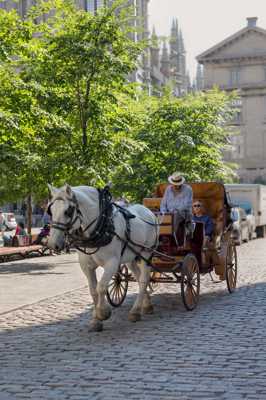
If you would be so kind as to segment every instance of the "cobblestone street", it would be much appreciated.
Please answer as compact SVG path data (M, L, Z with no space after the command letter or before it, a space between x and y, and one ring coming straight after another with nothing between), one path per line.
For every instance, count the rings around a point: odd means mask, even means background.
M230 296L224 282L219 284L212 283L208 275L202 277L200 302L198 308L192 312L185 311L180 294L180 286L166 284L160 286L153 296L156 313L142 317L142 321L132 325L126 317L135 297L136 285L131 283L128 296L122 307L114 310L111 319L106 321L104 331L100 333L88 333L87 323L91 316L91 299L86 288L77 289L0 315L0 400L12 399L79 400L84 399L105 400L151 400L155 399L170 400L218 399L223 400L266 400L266 317L266 239L258 239L238 247L239 263L238 289Z

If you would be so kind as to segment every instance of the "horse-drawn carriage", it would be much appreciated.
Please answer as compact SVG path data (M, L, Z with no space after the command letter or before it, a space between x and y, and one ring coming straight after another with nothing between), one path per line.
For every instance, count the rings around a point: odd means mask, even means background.
M182 300L187 310L192 310L197 306L200 290L200 275L208 273L215 274L216 282L225 282L230 293L235 290L237 277L237 258L236 249L232 237L232 222L230 218L230 206L227 201L224 187L221 183L211 182L207 183L192 183L193 197L202 203L208 215L212 218L214 225L214 231L211 242L205 248L204 239L204 225L198 222L194 224L194 231L192 237L187 238L184 226L180 226L176 233L172 214L160 214L160 203L167 184L157 185L155 197L143 199L143 204L157 215L160 226L159 233L158 247L153 251L148 263L152 267L150 288L153 289L157 283L180 283ZM129 282L135 280L124 263L109 283L107 294L107 299L112 306L117 307L122 304L126 296Z

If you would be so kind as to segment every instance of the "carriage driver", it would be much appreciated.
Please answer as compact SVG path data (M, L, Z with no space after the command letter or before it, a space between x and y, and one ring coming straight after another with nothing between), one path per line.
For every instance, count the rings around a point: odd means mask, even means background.
M185 183L185 178L177 172L176 172L167 178L170 184L166 189L163 198L161 202L160 209L161 213L169 212L174 214L174 219L175 231L177 231L180 223L185 222L186 234L190 236L192 235L192 205L193 193L191 187Z

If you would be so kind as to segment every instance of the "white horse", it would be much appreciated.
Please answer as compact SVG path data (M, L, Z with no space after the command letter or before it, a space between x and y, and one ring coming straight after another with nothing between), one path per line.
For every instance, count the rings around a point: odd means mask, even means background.
M111 310L106 301L105 297L108 285L113 275L117 273L120 265L126 263L134 275L139 285L139 292L135 302L129 313L129 320L135 322L141 319L141 313L152 313L153 309L147 289L150 277L150 268L143 259L147 260L151 255L149 248L157 247L158 233L158 225L156 216L147 208L138 204L127 207L128 212L135 216L127 221L121 210L113 205L110 200L106 201L100 191L92 187L86 186L71 187L67 185L59 189L49 186L52 197L50 205L52 220L51 230L48 245L51 249L60 250L64 249L66 235L72 238L77 247L86 247L86 253L90 252L90 255L78 250L79 260L81 268L88 280L89 288L94 304L93 318L90 325L91 330L101 331L103 327L102 321L108 319L111 315ZM97 280L96 270L100 265L104 271L99 283ZM142 256L142 262L138 262L137 253ZM130 225L130 234L126 231ZM116 233L108 236L112 230ZM131 238L128 243L128 234Z

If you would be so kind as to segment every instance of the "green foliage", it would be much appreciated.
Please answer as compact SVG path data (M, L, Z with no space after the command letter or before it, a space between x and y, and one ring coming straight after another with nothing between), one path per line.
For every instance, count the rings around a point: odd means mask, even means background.
M0 201L17 199L33 193L36 199L47 195L47 181L59 186L66 181L71 184L86 184L101 185L113 179L115 195L123 193L132 199L140 200L153 190L155 184L166 180L168 175L177 170L185 174L188 180L228 180L232 175L232 167L223 163L222 152L228 144L229 129L225 126L232 116L231 97L219 91L188 96L179 100L166 93L160 98L150 97L128 82L128 76L137 68L137 61L144 45L130 40L130 27L134 26L131 13L117 2L110 8L101 10L96 16L75 8L72 1L53 0L41 2L30 11L27 20L21 20L15 12L0 11ZM47 17L43 23L43 14Z
M72 184L91 183L103 183L119 163L127 168L128 156L139 144L126 134L130 128L125 121L115 122L119 109L117 100L118 94L127 90L127 76L136 68L138 56L144 45L134 43L130 38L129 32L130 12L120 7L121 0L108 9L104 9L95 16L82 10L77 10L71 1L54 0L41 2L31 9L27 19L23 22L14 11L8 13L1 10L0 19L0 147L1 184L0 189L1 200L9 200L32 193L37 197L45 196L47 181L59 185L67 181ZM48 18L42 23L43 13Z
M121 168L114 178L119 191L139 200L152 192L156 184L167 180L167 176L173 172L178 171L185 175L188 181L209 181L213 180L224 181L229 181L234 175L232 167L223 161L223 152L228 146L230 131L228 124L232 118L233 112L231 105L233 95L229 96L216 90L211 92L192 95L179 99L174 98L166 94L163 98L155 99L143 99L142 104L146 112L141 116L138 110L139 120L138 127L135 138L145 144L145 150L132 157L131 171L126 171Z

